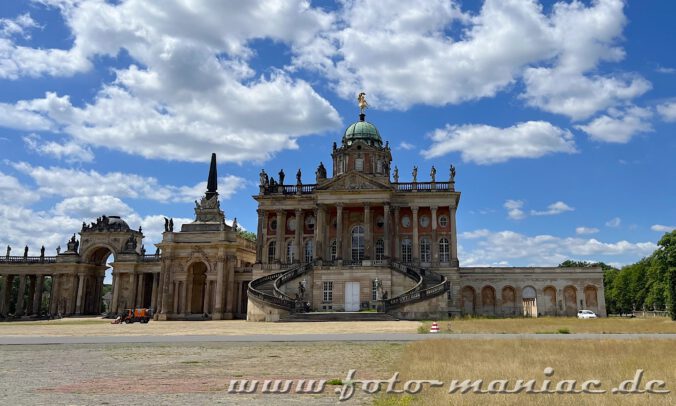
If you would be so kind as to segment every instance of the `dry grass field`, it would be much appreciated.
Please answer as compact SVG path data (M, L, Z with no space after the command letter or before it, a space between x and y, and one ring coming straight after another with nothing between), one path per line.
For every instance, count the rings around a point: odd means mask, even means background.
M578 333L676 333L676 323L669 318L664 317L650 318L602 318L586 320L581 320L574 317L541 317L539 318L522 318L500 319L476 318L464 318L439 322L441 332L454 333L493 333L497 334L508 333L555 333L560 329L567 329L571 334ZM430 322L425 322L423 330L429 331Z
M539 405L607 405L611 404L642 405L676 405L676 346L672 340L641 340L628 342L612 340L550 341L520 340L434 341L408 343L393 369L401 372L400 380L404 382L410 379L437 379L446 383L445 389L426 389L416 396L398 395L382 396L375 401L376 405L514 405L518 404ZM511 388L517 379L536 379L536 389L547 379L551 380L553 390L561 380L577 380L577 390L585 380L598 379L603 384L599 389L611 390L625 380L634 378L637 369L644 369L641 389L650 380L656 379L665 381L670 394L525 394L447 394L451 379L476 381L483 378L485 390L491 380L510 380ZM546 367L554 368L553 373L548 379L543 372Z

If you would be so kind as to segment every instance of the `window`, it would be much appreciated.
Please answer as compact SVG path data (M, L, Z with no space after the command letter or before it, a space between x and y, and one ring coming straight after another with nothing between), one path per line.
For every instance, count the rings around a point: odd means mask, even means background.
M305 262L308 263L312 262L313 258L313 241L311 240L307 240L305 244Z
M323 302L327 303L331 303L333 299L333 281L324 281L323 284Z
M351 239L351 252L353 261L358 261L364 258L364 228L360 225L353 227L351 234L352 238Z
M384 243L383 239L378 239L375 244L375 259L381 262L384 258Z
M382 216L378 216L376 220L376 226L379 228L377 229L382 229L384 226L384 217Z
M444 263L449 262L450 258L449 251L449 242L447 238L441 238L439 241L439 254L440 262Z
M315 220L314 216L308 216L307 218L306 216L305 223L306 227L310 230L314 230L315 224Z
M277 219L275 218L270 221L270 229L272 230L276 230L277 226Z
M441 227L446 227L448 224L448 217L447 217L444 215L443 215L439 217L438 222Z
M333 240L330 245L330 257L331 261L335 261L337 258L337 241L335 240Z
M374 300L378 300L378 294L377 296L378 286L378 282L380 282L376 280L372 280L372 289L371 300L376 301Z
M294 257L293 240L289 240L287 243L287 251L286 253L287 263L291 263L294 261Z
M412 243L410 239L406 238L402 240L401 245L401 258L402 262L412 262Z
M268 263L273 263L275 259L276 253L276 240L275 242L274 240L270 242L268 246Z
M355 170L358 171L363 171L364 166L364 162L363 158L359 158L355 159Z
M383 171L383 165L381 160L378 160L376 164L376 172L378 173L382 173Z
M427 263L431 262L431 247L429 239L423 237L420 241L420 254L421 262Z
M424 228L428 227L428 226L430 222L430 218L427 216L425 215L420 217L419 222L420 226Z
M287 228L291 231L295 231L296 227L296 217L290 217L287 221Z
M409 228L411 224L411 220L409 216L403 216L401 220L401 225L405 228Z

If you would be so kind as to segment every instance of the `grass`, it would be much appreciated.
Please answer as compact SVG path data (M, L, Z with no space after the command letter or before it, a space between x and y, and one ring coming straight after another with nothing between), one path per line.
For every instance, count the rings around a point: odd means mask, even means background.
M408 344L394 366L395 370L400 372L400 390L407 379L437 379L446 383L443 388L425 389L415 396L395 395L382 395L375 401L375 405L487 405L507 405L518 404L541 405L598 405L615 404L638 405L668 405L676 403L676 399L673 394L633 394L629 395L613 394L499 394L447 393L451 380L483 380L484 390L490 381L500 379L509 381L512 386L517 379L529 380L534 378L538 389L546 378L552 380L552 389L562 380L576 380L578 390L583 381L597 378L602 384L601 388L609 391L625 380L633 378L637 369L644 369L642 388L648 380L658 379L666 382L666 389L676 392L676 354L673 340L638 340L634 341L606 340L546 341L525 339L518 340L425 341ZM548 366L555 370L549 378L543 372Z
M439 321L440 332L465 333L493 333L497 334L512 333L530 333L557 332L561 334L580 333L676 333L676 323L667 317L649 318L604 318L585 320L581 320L574 317L542 317L538 318L462 318ZM423 322L422 327L429 332L430 322ZM558 330L569 330L564 332Z

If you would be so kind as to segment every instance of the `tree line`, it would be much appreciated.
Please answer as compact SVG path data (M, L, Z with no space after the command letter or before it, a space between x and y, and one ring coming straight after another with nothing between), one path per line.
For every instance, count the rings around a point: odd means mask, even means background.
M585 261L578 261L568 260L561 263L559 267L585 267L598 266L603 269L607 313L619 314L632 312L634 310L668 310L673 320L676 320L676 230L665 234L658 242L658 248L650 255L633 264L628 265L618 269L602 262L593 263Z

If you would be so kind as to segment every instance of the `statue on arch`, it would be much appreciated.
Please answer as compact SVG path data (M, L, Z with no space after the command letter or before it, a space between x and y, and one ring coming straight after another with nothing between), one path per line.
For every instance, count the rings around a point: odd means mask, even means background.
M57 255L60 255L61 249L60 244L58 247L57 245L56 251Z
M23 256L25 260L28 256L29 249L28 245L26 245L24 250L24 254Z
M302 176L301 169L299 168L296 175L296 180L298 185L302 184L301 178Z
M394 182L397 183L399 182L399 176L398 167L395 165L393 174Z
M412 175L414 184L415 183L417 182L417 178L418 170L417 166L414 166L413 168Z
M45 249L44 244L41 248L40 253L40 257L43 258L44 258L45 254Z
M284 182L285 174L282 168L278 174L279 176L279 185L284 185Z
M165 217L164 218L164 231L167 232L169 231L169 219Z
M11 247L12 246L8 245L6 251L6 258L9 259L11 251Z
M432 183L436 181L436 170L433 164L431 170L430 175Z
M367 102L365 97L366 93L364 92L360 92L358 95L358 103L360 110L360 114L364 114L365 109L368 108L368 102Z
M456 170L453 164L451 164L450 167L450 182L454 182L454 179L456 174Z
M173 232L174 228L174 225L173 218L170 218L169 223L169 231L172 232Z

